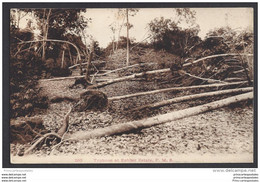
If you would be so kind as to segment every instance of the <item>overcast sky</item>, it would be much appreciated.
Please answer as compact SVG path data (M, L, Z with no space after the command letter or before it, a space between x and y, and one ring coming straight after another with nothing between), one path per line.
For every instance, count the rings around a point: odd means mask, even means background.
M225 26L229 26L234 29L248 29L253 30L253 8L190 8L196 12L196 22L200 27L199 37L204 38L207 32L212 29ZM123 21L126 22L126 20L122 17L117 16L118 9L87 9L87 12L83 14L86 18L91 18L93 22L91 22L86 30L86 34L91 34L95 40L99 42L101 47L106 47L113 37L113 33L109 27L109 25L113 23L117 26L121 25ZM147 24L155 18L160 17L175 19L176 17L173 8L146 8L144 9L139 9L135 16L129 16L129 22L134 25L130 30L130 38L135 38L137 42L138 42L146 38L149 34ZM21 28L25 28L28 18L24 18L21 23L22 24ZM120 36L126 36L126 28L124 27L121 32ZM119 34L116 32L116 41Z
M209 30L219 27L227 26L227 25L234 29L243 29L248 28L252 30L253 28L253 8L193 8L192 10L196 11L196 21L199 25L201 30L199 33L199 36L204 37ZM114 22L121 24L124 18L116 18L117 13L117 9L88 9L85 16L92 19L92 23L90 23L86 33L93 34L94 39L98 41L102 47L106 47L109 42L111 42L113 36L112 32L109 28L109 25ZM136 38L136 41L140 41L148 36L148 32L147 24L152 20L157 17L162 17L174 19L175 15L172 8L159 8L157 9L139 9L139 11L134 17L130 16L129 19L130 23L134 26L130 31L130 37ZM124 27L121 32L121 36L126 36L126 31Z

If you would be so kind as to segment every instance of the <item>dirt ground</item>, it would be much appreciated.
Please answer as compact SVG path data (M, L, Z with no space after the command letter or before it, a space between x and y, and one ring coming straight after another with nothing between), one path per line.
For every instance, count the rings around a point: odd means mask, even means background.
M253 132L254 128L253 111L252 103L240 103L239 105L227 107L186 118L128 133L85 140L77 141L64 141L62 144L52 148L45 146L40 150L34 150L28 156L19 157L18 152L19 148L27 147L30 145L11 144L11 148L12 162L17 163L62 163L66 162L79 163L132 163L197 162L253 162ZM166 106L153 110L148 110L140 112L129 112L129 110L148 103L160 101L184 95L201 92L201 90L193 90L194 91L160 93L158 94L135 97L111 102L106 110L102 112L95 112L91 111L85 112L73 112L70 116L68 133L73 133L77 131L89 131L95 129L135 120L186 108L216 100L216 98L207 98L202 100L195 100ZM169 87L174 86L174 84L160 84L166 81L162 78L161 82L147 81L126 81L109 85L98 90L103 92L109 97ZM43 93L50 98L57 96L67 96L78 98L80 93L84 91L83 87L69 88L75 81L67 79L59 81L39 81L39 87L43 87ZM61 125L62 120L72 104L65 101L60 103L51 103L46 112L38 113L38 116L43 118L46 129L53 131L57 131ZM228 96L217 97L217 99L224 98ZM16 118L16 120L23 120L23 118Z

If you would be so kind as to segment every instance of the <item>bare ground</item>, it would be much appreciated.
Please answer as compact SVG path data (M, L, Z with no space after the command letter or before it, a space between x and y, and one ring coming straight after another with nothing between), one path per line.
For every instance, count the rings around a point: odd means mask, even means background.
M49 161L64 162L92 162L97 163L127 162L199 162L252 162L253 158L253 128L254 124L252 103L241 103L238 105L224 108L179 120L174 121L133 132L123 134L73 142L65 141L60 145L53 148L46 146L40 150L34 150L29 156L17 157L18 148L29 146L11 144L11 153L13 157L13 162L29 161L30 156L33 158L32 163L39 160L44 163ZM174 104L155 110L149 110L133 113L128 110L148 103L155 102L183 95L202 92L199 90L194 90L192 91L161 93L159 94L135 97L109 103L107 110L103 112L73 112L70 116L70 125L68 131L70 133L81 130L86 131L121 123L168 112L206 103L212 101L216 100L216 98L209 98ZM165 81L163 79L157 82L151 81L127 81L113 84L100 89L109 97L169 87L175 84L160 84ZM68 88L74 83L74 80L62 80L58 81L39 82L39 87L43 87L43 94L48 95L49 99L55 96L67 96L78 98L80 93L85 90L81 87L73 89ZM45 113L39 114L43 119L46 128L53 131L57 130L61 125L62 120L72 103L66 102L51 104ZM157 161L154 159L159 156L166 156L167 160L165 161L161 158ZM135 158L142 156L145 161L136 161ZM217 97L217 99L224 98L228 96ZM118 161L119 158L124 160ZM16 118L21 120L24 118ZM63 156L70 156L69 158Z
M221 155L237 155L245 157L250 161L253 156L253 110L252 105L243 105L243 108L238 107L232 108L224 108L198 115L145 129L131 133L123 134L92 139L85 141L70 142L66 141L55 148L46 147L42 150L33 151L32 155L42 156L82 155L100 157L109 155L118 156L150 156L151 159L154 156L167 156L172 155L176 156L185 154L189 156L189 154L198 154L197 159L206 155L211 154L216 156ZM70 126L68 132L72 133L81 130L86 131L119 123L163 113L188 107L198 103L198 101L180 104L174 104L170 106L166 106L158 110L152 111L147 111L143 113L130 113L126 110L146 103L158 101L177 96L178 93L163 93L149 96L136 97L110 103L109 108L104 112L75 112L70 115ZM51 104L46 113L42 114L45 127L50 130L56 130L61 126L61 122L66 113L69 109L70 103L66 102ZM72 80L63 81L41 82L40 85L49 96L60 95L77 97L79 93L83 91L83 88L71 89L67 87L72 84ZM135 92L131 90L133 87L138 88L142 82L127 82L117 83L106 87L102 89L108 96L127 94ZM12 154L16 155L17 146L11 145L13 148ZM207 99L204 101L199 101L202 103L207 102L211 99ZM151 83L148 87L143 89L151 89ZM157 90L157 86L152 88Z

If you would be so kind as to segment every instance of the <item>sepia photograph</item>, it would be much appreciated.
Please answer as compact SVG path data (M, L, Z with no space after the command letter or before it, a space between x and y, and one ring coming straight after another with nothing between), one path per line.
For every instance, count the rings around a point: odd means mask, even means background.
M11 164L180 164L237 163L254 164L256 155L255 100L255 46L254 7L246 7L175 7L153 8L149 7L105 8L72 7L68 8L32 8L10 8L9 17L9 58L8 62L9 72L9 110L9 152Z

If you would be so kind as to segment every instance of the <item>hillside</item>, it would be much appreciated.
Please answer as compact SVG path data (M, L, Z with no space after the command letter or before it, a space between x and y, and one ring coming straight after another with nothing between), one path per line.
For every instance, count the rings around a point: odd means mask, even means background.
M138 129L130 132L84 140L63 141L59 145L50 146L46 143L33 149L29 154L18 158L22 151L28 149L31 144L15 142L11 145L11 151L13 162L17 162L29 159L33 156L38 156L41 161L44 157L53 158L58 161L60 156L69 155L81 156L81 162L95 162L94 159L98 159L104 162L109 159L125 159L125 163L137 156L148 160L147 155L152 161L142 161L144 162L163 162L162 158L166 157L168 162L202 162L211 155L224 156L226 162L238 161L243 162L253 161L253 107L251 101L244 101L237 104L178 120L154 126L144 129ZM204 61L194 66L183 69L191 74L215 80L225 80L229 83L228 78L240 78L235 81L245 81L244 83L232 86L225 86L212 88L194 89L185 89L181 91L172 91L127 98L119 100L109 101L108 106L102 111L91 111L87 110L82 112L72 111L69 117L69 126L66 134L72 134L78 131L88 132L98 128L103 128L114 125L168 113L230 97L237 94L232 93L218 96L194 99L150 109L139 110L135 109L148 104L188 95L198 94L205 92L244 87L248 84L246 74L242 72L234 73L239 70L235 66L240 64L235 58L232 62L231 56L224 58L216 58L216 63L209 61ZM37 86L41 91L41 95L48 97L49 106L46 110L35 110L31 116L42 119L45 131L58 131L62 124L64 117L74 103L66 100L56 103L49 102L54 97L70 97L78 100L80 94L86 90L81 84L71 88L76 79L50 80L40 79ZM167 88L197 85L207 85L209 80L202 80L177 71L169 71L156 74L146 75L129 80L118 82L96 89L104 93L108 98ZM180 60L185 61L178 56L162 51L157 51L150 48L137 47L130 52L130 65L140 64L138 66L101 76L92 77L94 85L103 81L124 77L132 74L162 69L173 68ZM99 69L108 72L125 66L126 49L120 49L106 58L106 64ZM29 117L15 117L11 122L17 123L25 121ZM79 75L79 69L74 69L73 75ZM77 157L73 157L67 161L76 162ZM215 162L222 159L217 157L210 162ZM196 157L184 159L191 154ZM155 161L155 157L159 157L159 161ZM229 74L232 70L233 74Z

